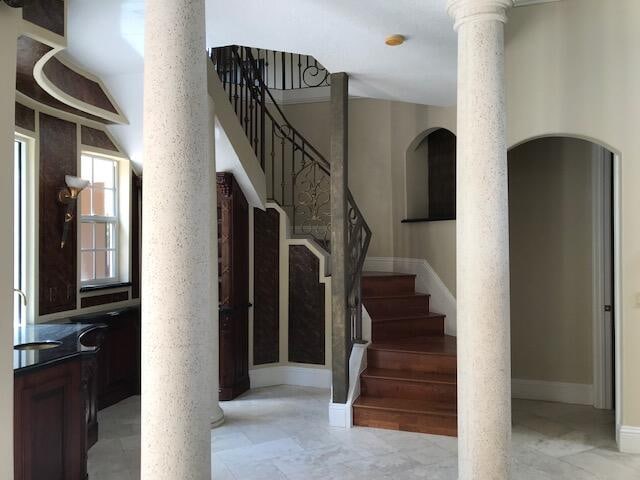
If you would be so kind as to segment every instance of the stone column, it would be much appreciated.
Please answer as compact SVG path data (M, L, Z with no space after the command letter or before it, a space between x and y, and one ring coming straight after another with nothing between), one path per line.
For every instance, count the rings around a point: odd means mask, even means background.
M335 73L330 76L331 90L331 148L330 152L331 172L330 188L331 198L331 277L332 299L332 402L346 404L349 387L349 344L351 340L351 329L347 294L348 277L347 246L348 239L347 226L348 154L348 75L344 73Z
M504 25L511 0L449 0L448 9L455 22L455 28L458 32L457 169L457 309L459 478L465 480L508 479L510 474L511 422L510 319L508 214L508 194L504 65Z
M213 261L211 263L211 273L210 296L212 308L212 334L213 332L212 345L216 347L211 349L212 355L211 361L212 369L212 393L211 428L215 428L224 424L224 413L219 404L219 311L215 306L219 305L218 276L218 265L217 261L218 255L218 244L217 227L218 223L217 208L217 192L216 169L215 146L215 106L212 98L208 95L209 121L209 131L212 133L209 136L209 145L211 185L210 186L211 204L210 208L211 220L213 231L210 239L211 243L211 253Z
M0 159L0 222L5 227L0 230L0 319L0 395L0 478L10 480L14 478L13 433L14 416L13 412L14 384L13 361L13 305L17 297L13 291L13 264L14 260L13 235L13 194L14 164L13 160L15 128L14 122L16 63L16 54L18 30L22 17L21 10L11 8L0 1L0 87Z
M205 0L146 1L145 34L144 109L144 170L142 292L142 400L141 479L146 480L211 479L211 351L217 356L217 346L213 344L213 310L210 296L212 276L211 238L215 235L209 210L213 207L209 149L211 134L208 116L205 41Z

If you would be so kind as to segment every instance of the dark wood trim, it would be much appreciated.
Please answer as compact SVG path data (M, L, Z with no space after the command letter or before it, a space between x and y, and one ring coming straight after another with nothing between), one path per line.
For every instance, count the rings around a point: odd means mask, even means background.
M132 247L131 262L132 298L136 299L140 297L141 257L141 241L142 233L141 229L142 223L142 177L132 171L132 185L131 208L132 215L131 222L131 249Z

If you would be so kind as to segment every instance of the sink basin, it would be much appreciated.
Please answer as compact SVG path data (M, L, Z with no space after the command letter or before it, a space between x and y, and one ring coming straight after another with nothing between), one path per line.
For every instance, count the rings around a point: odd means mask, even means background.
M62 343L58 341L41 341L37 342L32 342L15 345L14 348L16 350L46 350L55 348L60 346Z

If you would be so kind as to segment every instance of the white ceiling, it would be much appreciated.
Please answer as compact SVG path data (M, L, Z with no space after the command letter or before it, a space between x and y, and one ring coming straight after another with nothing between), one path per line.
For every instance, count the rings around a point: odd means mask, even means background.
M313 55L331 72L345 71L351 75L350 94L358 96L439 105L455 104L456 88L456 36L446 10L446 0L245 0L239 1L207 0L207 47L235 44ZM81 66L102 78L132 124L128 127L113 127L113 131L133 159L139 161L141 154L143 45L144 41L144 0L69 0L68 31L68 55ZM404 45L392 48L384 45L384 37L396 33L406 35L407 41Z

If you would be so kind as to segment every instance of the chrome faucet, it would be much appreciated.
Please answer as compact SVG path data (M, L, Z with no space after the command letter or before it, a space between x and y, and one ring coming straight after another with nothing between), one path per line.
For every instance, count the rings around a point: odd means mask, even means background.
M28 300L26 295L22 290L14 288L13 290L14 292L19 294L22 298L24 306L26 307L28 303Z

